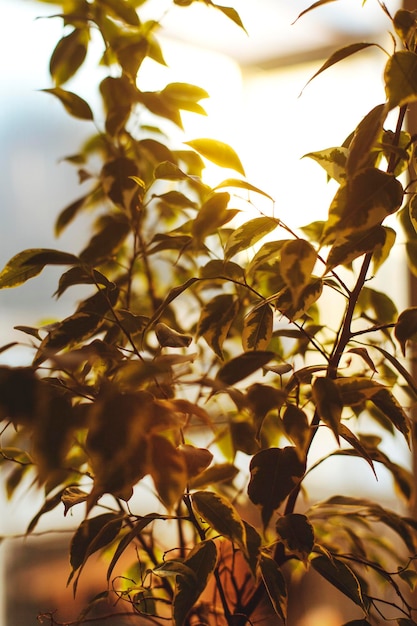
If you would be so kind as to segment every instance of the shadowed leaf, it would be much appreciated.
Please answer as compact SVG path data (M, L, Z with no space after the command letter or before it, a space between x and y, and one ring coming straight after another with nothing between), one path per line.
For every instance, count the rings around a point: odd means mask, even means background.
M263 582L275 612L282 620L285 625L287 616L287 589L285 579L280 569L274 560L270 557L262 553L259 562L260 570Z

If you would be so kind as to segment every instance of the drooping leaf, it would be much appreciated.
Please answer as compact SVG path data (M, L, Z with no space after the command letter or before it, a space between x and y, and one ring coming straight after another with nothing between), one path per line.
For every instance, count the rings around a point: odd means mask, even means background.
M256 505L260 505L263 524L267 527L273 513L287 497L302 477L305 470L305 465L300 459L294 447L287 447L283 448L271 448L262 450L253 456L250 465L251 478L248 487L248 494L251 501Z
M189 444L185 444L180 447L180 449L185 461L188 479L194 478L202 473L211 463L214 455L208 450L204 448L198 448Z
M275 358L275 353L271 351L252 350L254 351L246 352L226 362L219 370L216 376L216 380L225 385L233 385L250 375L265 365L270 361Z
M318 0L304 10L298 15L297 20L307 13L321 6L335 1L336 0Z
M0 273L0 289L5 288L11 288L21 285L29 279L36 276L43 270L46 265L74 265L79 263L79 258L72 254L52 249L44 249L28 249L17 254L9 261Z
M221 358L223 358L223 353L222 348L231 327L239 309L239 301L231 294L222 294L215 297L202 308L197 328L197 336L203 337L215 353Z
M237 11L232 7L227 7L211 3L211 5L220 11L225 15L232 21L237 25L244 30L247 35L247 32L239 15Z
M81 208L85 206L89 197L90 197L88 193L80 198L71 203L62 210L58 216L55 225L55 235L58 237L69 223L74 219Z
M43 92L50 93L59 99L68 113L72 116L80 119L92 121L94 119L92 110L87 102L79 96L72 92L64 90L60 87L54 87L56 88L43 89Z
M352 569L333 554L331 558L323 554L312 559L311 562L312 567L324 578L351 600L365 610L367 609L367 601L363 594L360 582L358 578Z
M285 579L280 569L277 564L272 558L265 554L261 554L259 562L260 570L263 582L275 612L283 622L285 625L287 618L287 587Z
M196 545L184 561L184 565L188 567L195 575L195 581L191 581L187 576L177 576L175 595L173 602L173 619L175 626L182 626L185 622L187 616L190 610L194 605L206 587L209 579L215 569L217 560L217 549L214 541L206 540Z
M208 138L201 138L185 142L185 143L203 156L217 165L221 167L232 169L245 176L245 172L238 156L234 150L226 143L216 140Z
M138 522L134 524L130 531L121 539L113 555L107 571L107 581L109 581L115 566L123 553L129 545L131 546L136 537L140 535L143 530L151 523L161 517L155 513L151 513L140 518Z
M404 410L391 392L387 389L383 388L371 397L371 402L375 404L379 410L383 412L392 423L397 430L402 434L409 444L410 432L410 426L409 419Z
M390 57L386 65L384 73L386 96L387 94L389 108L392 109L397 106L402 106L417 100L417 54L407 50L399 50Z
M242 344L245 351L254 350L263 350L267 349L272 337L273 325L273 313L270 305L266 303L266 305L258 307L251 311L244 319L244 323L242 335Z
M334 380L327 377L317 377L314 382L312 388L312 394L320 419L327 425L328 425L334 434L337 442L339 443L339 429L343 406L343 401L337 385Z
M416 18L413 12L408 10L400 9L395 14L393 20L393 24L396 32L405 44L408 42L409 37L415 33L416 29Z
M235 543L245 552L246 550L246 529L240 516L232 504L223 495L208 491L198 491L192 494L192 499L193 505L198 513L216 532L228 538Z
M73 536L70 548L70 560L72 571L68 583L71 580L75 572L82 569L89 556L113 542L119 533L122 526L124 516L119 513L104 513L93 518L85 519L80 525ZM74 585L76 589L77 578Z
M273 231L277 226L276 220L268 217L259 217L246 222L233 231L227 241L225 249L225 257L229 259L239 252L246 250L251 247L263 237Z
M64 489L61 496L61 500L64 505L64 516L66 516L69 510L74 506L78 504L87 500L88 494L79 488L75 486L71 486Z

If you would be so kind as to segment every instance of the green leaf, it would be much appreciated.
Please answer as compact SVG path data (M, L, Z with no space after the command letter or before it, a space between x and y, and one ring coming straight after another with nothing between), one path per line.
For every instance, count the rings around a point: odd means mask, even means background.
M192 499L193 505L197 512L209 525L214 531L236 543L246 553L246 529L243 521L231 503L225 497L210 491L198 491L192 494Z
M248 34L239 15L235 9L231 7L226 7L218 5L217 5L213 3L212 6L213 6L219 10L238 26L244 30L246 34Z
M72 32L59 40L52 54L49 67L51 75L57 87L70 79L76 72L83 63L87 53L89 36L87 29L75 28Z
M188 481L188 475L185 457L179 449L175 446L165 437L157 435L153 435L148 446L149 464L149 472L154 482L156 490L161 500L168 510L172 510L176 506L183 495Z
M321 555L311 559L311 566L324 578L356 604L366 611L367 603L362 594L362 590L361 585L354 571L342 561L334 556L330 557Z
M286 623L287 615L287 588L285 579L280 569L275 561L270 557L264 554L261 554L259 562L260 570L263 582L275 612L284 623Z
M410 423L407 415L391 392L387 389L383 388L371 397L371 401L389 419L397 430L402 433L407 442L410 443Z
M55 87L57 88L43 89L42 92L50 93L59 99L68 113L72 116L80 119L93 121L93 112L87 102L77 95L70 91L66 91L59 87Z
M315 2L306 9L301 12L298 16L296 21L309 12L321 6L335 1L336 0L318 0Z
M233 231L227 241L225 249L225 258L229 259L239 252L246 250L251 247L263 237L277 228L278 224L275 219L267 217L261 217L247 221Z
M9 261L0 273L0 289L15 287L24 283L29 279L38 275L46 265L74 265L80 262L79 258L72 254L56 250L39 248L41 249L28 249L17 254Z
M305 563L313 548L315 539L313 526L305 515L293 513L278 517L276 524L276 529L279 539L283 542L285 549Z
M294 447L286 447L284 448L271 448L262 450L254 455L250 464L251 477L248 487L248 494L251 501L256 505L260 506L263 524L266 529L274 511L279 507L303 477L306 465L300 460Z
M296 303L304 288L310 281L312 272L317 260L317 254L313 246L305 240L301 239L295 239L284 244L281 250L281 260L280 269L282 278L291 291L292 297Z
M142 517L120 541L114 553L107 571L107 581L109 581L115 566L123 553L127 547L131 546L134 541L148 525L157 519L161 519L159 515L155 513L151 513Z
M306 84L306 86L314 79L324 71L329 68L335 64L356 53L371 46L378 45L373 43L354 43L356 44L351 44L338 50L329 57L329 58L320 68L309 80ZM316 7L320 5L335 0L321 0L310 7L301 13L298 17L299 18L306 13Z
M215 353L221 358L223 358L223 354L222 350L223 344L227 337L232 324L235 319L239 309L239 301L231 294L222 294L215 297L202 308L199 321L197 327L197 336L203 337Z
M207 586L210 576L215 570L217 559L217 551L216 544L210 540L206 540L196 545L186 558L183 563L194 575L194 581L185 576L177 576L175 595L173 602L173 619L175 626L182 626L185 622L187 615L198 599L201 594Z
M391 56L386 65L384 73L386 96L387 94L389 108L392 109L397 106L402 106L417 100L417 54L406 50L400 50Z
M242 344L245 351L256 350L266 350L272 337L273 325L273 314L270 304L265 304L267 305L257 307L250 312L244 319L244 324L242 334Z
M178 348L183 347L188 347L192 340L192 336L177 332L173 329L162 323L158 323L155 327L155 332L159 343L161 347L174 347Z
M216 381L228 386L230 386L242 380L264 366L276 356L274 352L270 351L252 350L254 351L246 352L226 362L218 371L216 377Z
M124 214L118 213L101 215L96 227L97 232L92 237L80 254L80 259L91 266L99 264L113 255L116 254L130 232L130 227L129 222Z
M337 442L339 443L339 429L343 406L343 401L337 385L335 381L326 377L319 377L315 379L312 388L312 396L315 403L317 411L321 420L330 427L335 436Z
M406 41L415 33L416 29L416 17L414 13L410 11L399 9L395 14L393 20L393 24L396 32L405 44L409 42Z
M383 129L383 125L388 113L388 109L386 104L382 104L373 108L360 123L356 129L352 140L349 147L349 152L346 164L346 173L348 177L352 177L357 172L361 169L371 164L369 161L370 153L376 143L380 138Z
M224 192L222 193L216 193L210 196L201 206L192 224L192 235L200 242L204 240L207 236L212 234L219 228L229 221L235 216L237 211L227 209L230 198L228 193Z
M273 198L265 192L249 183L243 180L231 178L225 180L221 183L214 187L213 191L223 188L229 188L229 187L233 188L244 189L248 191L252 191L261 195L269 199L273 202Z
M403 355L405 356L407 341L417 341L417 307L411 307L404 310L399 316L395 326L394 333L396 338L400 344ZM0 281L1 279L1 273L0 275Z
M343 238L341 243L337 240L331 248L326 263L326 272L340 265L348 266L355 259L362 255L373 251L378 248L382 249L386 240L386 232L383 226L378 225L367 231L356 233L354 232Z
M89 556L114 541L120 531L123 521L124 516L119 513L105 513L95 517L84 520L77 529L71 541L70 552L70 563L73 571L72 574L84 565Z
M304 158L308 157L314 160L321 165L328 175L339 183L342 183L346 177L345 167L348 154L348 149L344 147L334 147L316 152L311 152L304 155Z
M357 173L350 181L339 188L331 204L329 211L329 218L324 229L322 241L323 245L332 244L339 238L343 243L343 238L349 235L366 231L379 224L388 216L400 208L403 197L403 189L401 183L392 175L375 168L366 168Z
M306 451L310 436L310 429L308 419L306 414L302 409L297 406L289 403L286 407L282 417L285 431L289 438L295 443L300 459L302 459L305 452Z
M221 167L232 169L245 176L245 173L243 167L239 158L235 151L227 144L217 140L206 138L201 138L186 142L184 142L204 157Z

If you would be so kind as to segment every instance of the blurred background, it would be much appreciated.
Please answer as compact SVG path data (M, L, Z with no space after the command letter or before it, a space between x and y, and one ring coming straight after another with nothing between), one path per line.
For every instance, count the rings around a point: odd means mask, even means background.
M208 118L186 115L184 141L200 137L212 137L228 142L239 154L249 181L276 199L262 204L261 209L297 227L325 217L334 190L323 170L303 154L340 144L371 108L385 100L382 77L386 56L375 46L350 58L305 85L333 51L353 42L376 42L391 49L390 24L376 0L369 0L363 8L361 0L340 0L322 7L295 21L299 13L311 4L303 0L235 0L231 3L240 14L248 35L216 11L197 3L185 9L173 6L170 0L152 0L143 7L153 17L165 14L161 39L169 69L151 65L146 78L151 90L172 81L191 82L208 90L211 99L204 103ZM69 119L58 100L39 90L52 86L47 66L51 52L62 33L62 20L46 18L58 11L56 6L24 0L0 0L1 13L0 28L0 267L16 253L27 248L51 247L77 253L84 244L82 222L77 221L57 241L53 235L53 220L61 209L82 194L74 169L61 159L76 152L80 144L92 131L90 122ZM67 558L68 533L77 520L56 521L57 532L24 541L8 540L0 552L1 598L0 626L32 626L39 611L59 607L69 570ZM14 325L38 325L69 313L75 297L70 289L59 302L52 297L60 270L47 269L37 278L14 290L0 290L0 346L14 340L25 341L25 337L13 330ZM0 535L23 533L38 504L31 490L6 507L1 493ZM315 599L317 611L297 622L300 626L337 626L341 622L340 601L326 602L323 594ZM400 256L381 279L393 285L391 295L399 308L407 303L407 276ZM382 475L377 485L370 471L369 484L361 478L363 494L371 493L397 506L389 479ZM90 82L87 71L67 86L94 104L96 79ZM31 357L25 347L0 354L1 364L25 364ZM391 441L392 460L401 461L407 453ZM209 183L221 182L221 172L207 168ZM85 599L81 594L69 611L74 617ZM319 498L321 486L330 479L318 476L314 487ZM95 592L94 575L90 576L91 587L80 591L91 597ZM398 0L385 0L392 14L399 6ZM94 52L88 56L88 65L94 68ZM346 478L346 491L352 484L352 475ZM66 592L65 601L72 604L71 591Z

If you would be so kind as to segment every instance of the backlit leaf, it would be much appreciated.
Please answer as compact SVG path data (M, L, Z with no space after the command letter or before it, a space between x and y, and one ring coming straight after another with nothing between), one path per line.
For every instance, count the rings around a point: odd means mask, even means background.
M39 248L41 249L28 249L17 254L9 261L0 273L0 289L15 287L24 283L29 279L38 275L46 265L73 265L79 263L79 258L72 254L56 250Z
M285 579L280 569L275 561L270 557L264 554L261 554L259 562L260 570L263 582L275 612L285 624L287 617L287 588Z
M88 40L88 31L84 29L76 28L69 34L59 40L52 54L49 67L51 75L54 80L56 85L58 86L64 83L73 76L82 64L87 54Z
M396 32L401 38L404 43L407 43L408 38L415 33L416 29L416 17L414 13L408 10L399 9L395 14L393 20L393 24Z
M352 140L349 147L349 152L346 164L346 174L350 177L363 168L369 165L369 156L372 149L380 138L382 131L384 122L388 112L387 104L381 104L371 110L360 123L356 129Z
M212 7L213 6L215 7L223 13L232 21L245 31L247 34L247 32L239 15L236 10L232 7L226 7L218 5L213 3Z
M349 183L341 186L334 197L329 210L329 218L324 228L322 244L332 244L338 239L356 233L364 232L381 223L386 217L399 209L403 198L403 189L401 183L392 175L375 168L367 168L358 172Z
M232 169L245 176L245 173L243 167L239 158L235 151L226 143L216 140L208 138L202 138L186 142L184 142L204 157L221 167Z
M273 327L273 313L270 305L266 303L266 305L258 307L251 311L244 319L244 323L242 335L242 344L245 351L254 350L263 350L267 348L271 340Z
M192 340L192 336L184 334L177 331L160 322L155 327L155 332L159 343L161 347L188 347Z
M85 120L93 120L93 114L91 109L87 102L79 96L72 92L66 91L59 87L46 89L41 90L48 93L50 93L59 99L68 113L74 117Z
M267 217L261 217L247 221L233 231L227 241L225 252L225 257L229 259L239 252L246 250L251 247L263 237L276 229L278 224L274 219Z
M262 450L254 455L250 464L251 479L248 486L248 494L251 501L256 505L260 506L263 524L267 527L273 513L282 503L292 491L304 474L305 464L300 460L294 447L287 447L283 448L271 448Z
M371 46L378 45L373 43L355 43L338 50L329 57L329 58L320 68L309 80L306 85L307 85L315 78L324 71L333 65L358 52ZM309 11L316 7L335 0L320 0L306 10L301 13L298 17L300 17Z
M301 239L295 239L284 244L281 250L281 262L280 266L281 276L290 290L294 301L297 301L305 286L309 283L317 258L317 254L313 246L305 240Z
M215 187L214 190L231 187L233 188L244 189L248 191L252 191L259 194L264 196L272 201L273 201L273 198L265 192L244 180L232 178L231 179L227 179L222 182Z
M346 177L345 167L348 154L348 149L344 147L336 147L305 154L304 156L312 159L319 163L326 172L330 178L332 178L340 183L344 181Z
M354 232L343 239L340 244L337 239L329 252L326 264L327 271L341 265L349 266L351 262L363 254L374 251L377 247L382 248L386 239L386 233L383 226L378 225L367 231L356 233Z
M190 480L190 487L194 489L201 489L211 485L225 483L231 483L239 472L238 468L232 464L228 463L224 463L220 464L214 464L196 477Z
M245 552L246 550L246 529L241 518L231 503L223 495L208 491L198 491L192 494L192 499L193 505L199 515L218 533L234 542Z
M212 194L203 204L200 208L192 224L192 234L198 241L203 241L205 237L213 233L219 228L232 219L236 215L236 211L227 209L230 198L230 196L227 192Z
M385 85L385 89L388 100L389 108L391 109L397 106L401 106L417 100L417 54L407 50L401 50L394 53L387 62L384 73Z

